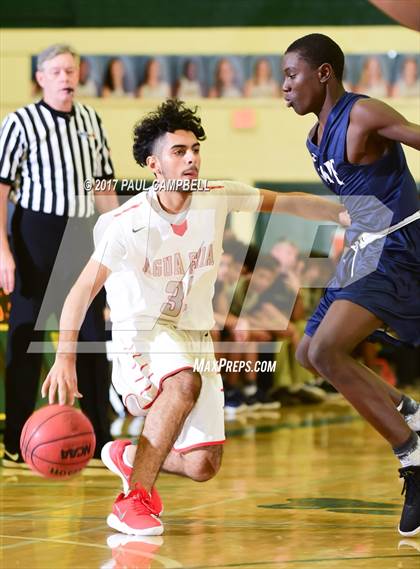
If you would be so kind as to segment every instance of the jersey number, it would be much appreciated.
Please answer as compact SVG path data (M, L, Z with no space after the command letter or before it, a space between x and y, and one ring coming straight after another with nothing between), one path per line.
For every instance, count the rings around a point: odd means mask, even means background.
M165 287L165 291L169 294L168 301L162 304L161 310L161 314L168 315L166 316L174 317L178 316L181 310L184 300L185 296L188 295L192 285L193 276L189 275L186 295L184 295L183 285L182 281L169 281Z

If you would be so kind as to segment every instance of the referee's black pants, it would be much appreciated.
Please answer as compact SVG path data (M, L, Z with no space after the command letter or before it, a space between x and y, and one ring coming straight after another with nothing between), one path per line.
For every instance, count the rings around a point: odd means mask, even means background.
M57 256L68 219L63 217L26 210L17 206L12 219L12 248L16 265L15 286L11 299L6 365L6 420L4 440L6 449L13 454L19 451L19 439L24 424L34 409L38 393L42 362L42 353L27 353L31 342L43 342L46 319L51 316L51 309L58 320L66 296L92 251L92 238L91 225L87 219L71 219L59 257ZM99 457L101 448L110 438L108 413L110 373L105 351L105 327L103 315L105 296L102 290L89 309L79 335L79 342L88 341L100 343L103 347L100 353L79 353L77 357L78 388L84 397L79 400L82 409L92 422L97 440L95 456Z

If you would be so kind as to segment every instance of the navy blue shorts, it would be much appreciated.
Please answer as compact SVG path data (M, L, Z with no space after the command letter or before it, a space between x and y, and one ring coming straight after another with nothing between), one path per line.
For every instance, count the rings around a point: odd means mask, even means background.
M332 303L337 300L347 300L365 308L383 322L385 331L389 329L396 333L398 340L379 330L368 339L376 340L380 338L395 342L416 346L420 345L420 223L416 222L368 246L354 258L355 252L351 249L345 253L339 263L335 276L330 282L316 310L308 321L305 332L309 336L313 336ZM350 275L353 268L354 274L351 279Z

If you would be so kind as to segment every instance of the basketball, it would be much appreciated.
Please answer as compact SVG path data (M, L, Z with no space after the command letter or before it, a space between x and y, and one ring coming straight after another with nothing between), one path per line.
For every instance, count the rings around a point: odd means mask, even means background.
M45 477L58 479L67 478L79 472L83 469L94 454L96 441L92 425L88 418L80 411L70 406L54 404L40 408L31 415L25 424L21 434L20 447L23 458L30 468Z

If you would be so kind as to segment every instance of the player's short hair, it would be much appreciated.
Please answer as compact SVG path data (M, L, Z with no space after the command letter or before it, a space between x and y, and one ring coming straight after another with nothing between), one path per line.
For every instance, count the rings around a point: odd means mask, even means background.
M54 44L41 51L37 57L37 70L41 71L44 63L60 55L68 53L77 59L78 59L78 54L73 48L68 45L64 44Z
M156 142L167 133L172 133L178 130L183 130L192 132L200 142L206 138L205 132L201 124L201 120L197 113L198 107L190 108L186 106L184 102L176 99L169 99L158 107L156 111L150 113L135 125L134 130L134 135L133 154L136 161L140 166L144 167L148 156L154 154Z
M313 33L295 40L287 49L285 53L296 52L312 66L316 68L325 63L329 63L333 69L336 79L342 82L345 59L343 52L337 43L327 36L323 34Z

